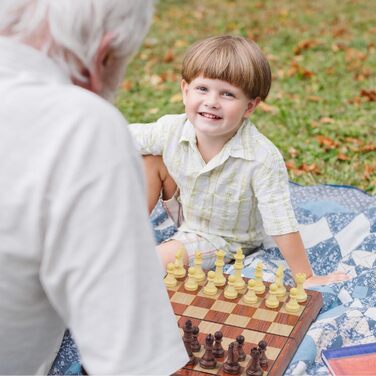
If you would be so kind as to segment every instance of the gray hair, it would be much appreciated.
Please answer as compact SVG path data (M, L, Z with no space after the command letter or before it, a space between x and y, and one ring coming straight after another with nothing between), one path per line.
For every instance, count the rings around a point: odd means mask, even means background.
M149 27L153 11L154 0L0 0L0 34L3 33L12 38L22 41L32 37L44 23L48 26L47 31L49 35L42 48L71 77L83 80L77 65L77 58L90 71L95 55L103 36L109 32L112 36L111 47L117 57L122 58L127 61L138 48ZM53 44L56 48L51 48Z

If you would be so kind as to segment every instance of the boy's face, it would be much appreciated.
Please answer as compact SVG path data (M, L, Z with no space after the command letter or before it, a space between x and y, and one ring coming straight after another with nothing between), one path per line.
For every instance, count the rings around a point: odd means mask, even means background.
M188 84L186 81L182 80L181 86L186 113L189 119L195 128L196 135L201 135L205 137L211 137L226 142L237 132L243 121L256 107L260 100L259 98L252 100L247 97L242 89L232 85L228 82L217 79L210 79L202 76L198 76Z

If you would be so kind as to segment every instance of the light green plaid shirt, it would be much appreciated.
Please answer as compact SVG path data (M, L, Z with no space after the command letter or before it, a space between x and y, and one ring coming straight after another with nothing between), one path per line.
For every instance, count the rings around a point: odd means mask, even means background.
M249 120L245 120L236 134L226 143L221 152L206 164L197 149L195 131L185 114L164 116L156 122L147 124L133 124L129 126L137 147L141 154L162 155L167 169L179 188L184 220L179 230L194 233L204 237L219 248L223 248L223 241L231 245L232 252L238 247L247 248L262 242L265 235L279 235L297 231L297 224L290 200L287 171L281 154L271 141L261 134Z

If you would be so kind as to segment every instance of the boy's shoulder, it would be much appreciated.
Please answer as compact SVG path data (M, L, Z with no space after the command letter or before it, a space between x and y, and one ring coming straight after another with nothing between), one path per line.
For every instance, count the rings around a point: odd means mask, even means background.
M259 131L253 123L250 123L248 127L246 127L246 134L243 135L243 141L246 148L251 151L253 159L261 163L273 162L282 160L283 162L283 157L281 153L274 143Z

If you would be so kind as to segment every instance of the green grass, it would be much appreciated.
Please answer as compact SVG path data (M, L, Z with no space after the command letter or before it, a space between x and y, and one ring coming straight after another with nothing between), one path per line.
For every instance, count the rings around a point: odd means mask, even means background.
M151 122L164 114L184 112L179 98L180 64L186 47L194 41L211 35L228 33L250 37L257 42L269 58L273 74L272 90L266 102L269 107L258 108L252 118L257 127L279 147L287 162L291 180L306 185L322 183L352 185L367 191L371 194L376 194L376 105L367 96L375 95L376 31L374 20L376 5L375 1L297 0L292 1L214 0L197 1L161 0L157 7L152 27L142 47L130 65L117 104L119 108L131 122Z

